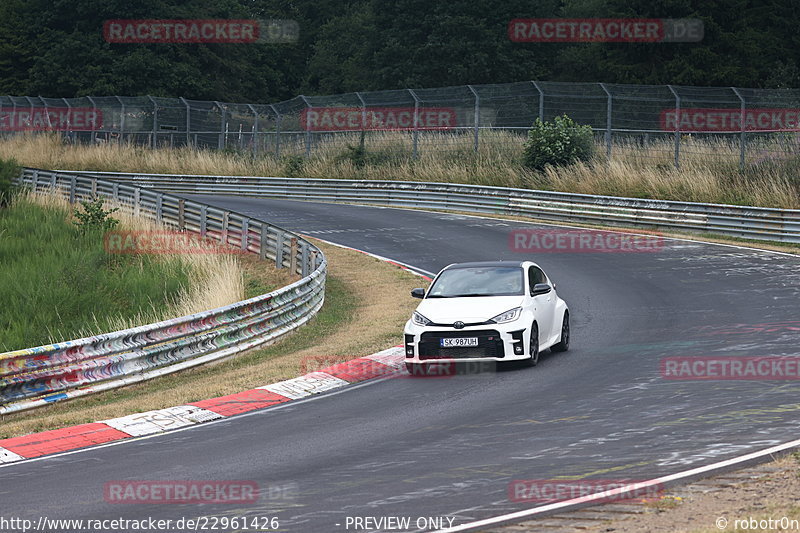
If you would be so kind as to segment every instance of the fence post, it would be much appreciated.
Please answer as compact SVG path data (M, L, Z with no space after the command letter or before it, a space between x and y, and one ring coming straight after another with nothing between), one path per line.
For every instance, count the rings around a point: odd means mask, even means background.
M261 224L260 231L259 256L261 260L266 260L266 251L268 243L268 236L267 232L268 230L266 224L262 222Z
M134 216L139 217L140 215L141 210L140 195L140 190L138 187L134 189Z
M311 145L312 141L311 136L311 128L309 127L308 120L306 120L305 129L306 127L305 140L305 157L308 159L311 153ZM304 95L300 95L300 97L306 105L306 111L313 108Z
M156 218L157 222L161 223L163 218L163 193L157 193L156 200Z
M530 81L537 90L539 94L539 107L538 111L539 115L539 120L543 122L544 120L544 93L536 81Z
M412 137L413 141L412 156L413 159L418 159L418 135L419 131L418 127L419 123L419 103L420 101L412 89L407 89L408 91L414 99L415 102L414 107L414 120Z
M745 169L746 155L746 101L737 88L731 87L732 90L740 100L740 127L741 131L740 136L740 169Z
M306 277L309 272L309 249L307 241L301 241L301 273L302 277Z
M72 175L70 177L69 201L70 204L74 204L76 200L76 176Z
M247 251L249 243L249 224L250 218L243 218L241 226L241 234L240 243L242 251Z
M276 236L276 268L280 269L284 268L283 264L284 260L284 233L281 231L277 231Z
M228 237L229 215L229 211L223 211L222 216L222 227L221 231L220 242L224 244L228 244Z
M97 107L95 102L91 96L86 96L87 99L92 105L94 116L94 120L92 120L91 133L91 140L94 145L96 138Z
M205 238L207 233L207 224L208 220L207 213L207 205L200 205L200 234L202 238Z
M190 128L190 107L188 102L182 97L180 97L181 102L184 104L186 112L186 119L185 123L186 133L186 143L187 147L191 145Z
M117 182L113 182L112 185L112 197L115 202L119 202L119 183Z
M361 108L362 112L361 113L362 117L361 128L362 135L365 135L366 128L367 124L367 120L366 103L362 96L361 96L360 92L355 92L355 94L358 98L361 104Z
M276 115L276 121L275 144L275 155L276 159L280 159L280 144L281 126L281 122L282 116L277 110L274 105L270 104L270 107Z
M681 104L681 100L679 94L675 90L672 85L666 85L675 97L676 100L675 105L675 115L674 160L674 165L676 169L680 168L680 124Z
M157 144L158 118L158 107L157 103L152 96L148 95L147 94L147 98L153 103L153 123L152 130L151 147L155 148Z
M124 133L126 113L126 108L124 103L119 96L114 96L120 104L121 108L120 115L119 138L119 144L121 144L123 139Z
M32 174L31 188L31 192L35 193L37 189L37 184L39 175L39 171L38 170L34 170Z
M480 111L480 101L479 94L475 90L472 85L467 85L467 86L473 94L475 99L474 116L474 150L477 154L479 147L479 133Z
M291 274L296 274L297 268L297 249L298 245L296 236L290 239L290 270Z
M607 89L604 83L599 83L600 86L607 95L607 106L606 129L605 133L606 149L607 160L611 160L612 142L612 134L611 130L612 124L612 95Z
M252 148L253 156L256 157L258 153L257 145L258 145L259 118L259 115L252 104L247 104L248 108L253 112L254 116L253 136L252 141L253 145Z
M222 105L218 101L214 101L215 105L220 109L221 115L220 130L218 140L218 149L221 150L225 147L225 141L224 134L225 136L227 118L226 115L226 111Z
M97 194L97 180L96 178L92 178L90 184L91 182L91 197L92 199L96 198Z
M178 199L178 225L179 231L185 231L185 199Z

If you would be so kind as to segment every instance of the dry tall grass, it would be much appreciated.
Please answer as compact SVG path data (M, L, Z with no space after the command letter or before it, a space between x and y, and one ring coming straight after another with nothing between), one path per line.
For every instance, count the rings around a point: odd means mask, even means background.
M523 134L504 131L482 131L478 151L474 152L472 135L426 132L419 135L419 159L411 159L412 137L408 132L371 132L365 139L366 156L360 161L353 158L351 148L359 145L359 134L315 135L312 156L306 160L297 155L304 152L302 138L281 144L281 154L293 154L278 159L270 155L254 157L244 146L242 152L172 148L152 149L124 144L64 145L57 135L21 136L0 139L0 158L13 157L22 164L39 168L166 173L310 177L448 182L555 190L573 192L788 208L800 208L800 180L794 156L778 143L757 148L772 156L743 171L738 168L739 150L736 142L727 140L703 140L687 136L681 140L681 167L673 167L673 141L668 139L646 142L621 139L613 145L611 161L605 160L605 146L598 144L596 157L590 162L538 173L524 169L521 162L525 138Z
M184 287L174 299L166 303L152 303L149 309L145 309L133 316L125 317L110 317L109 321L113 330L119 330L195 313L230 304L245 298L245 287L244 272L238 256L227 254L164 254L159 260L181 263L190 273L188 286ZM112 216L120 221L119 229L131 231L163 231L165 227L147 218L134 216L128 206L106 201L105 208L120 208ZM43 207L57 209L64 212L65 217L71 218L72 207L65 198L59 195L40 193L35 194L27 193L25 199ZM95 316L95 324L87 327L81 334L87 336L104 332L98 320ZM52 342L59 342L65 339L51 339Z

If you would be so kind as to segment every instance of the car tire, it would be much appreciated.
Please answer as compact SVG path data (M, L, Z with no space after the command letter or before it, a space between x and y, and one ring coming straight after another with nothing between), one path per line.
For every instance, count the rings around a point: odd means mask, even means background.
M561 338L559 343L556 344L551 347L551 352L566 352L569 348L570 338L570 334L569 313L565 312L562 324Z
M531 328L530 349L530 357L526 360L527 366L532 367L537 365L539 361L539 352L540 354L538 336L539 331L538 326L534 321Z

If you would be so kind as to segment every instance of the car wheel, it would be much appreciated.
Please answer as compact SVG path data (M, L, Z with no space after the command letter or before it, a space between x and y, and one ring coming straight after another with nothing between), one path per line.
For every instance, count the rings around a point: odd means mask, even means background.
M530 351L530 357L527 361L527 365L532 367L537 365L539 360L539 346L538 335L539 333L538 326L535 322L531 328Z
M565 312L562 325L561 338L560 342L552 346L551 351L554 352L564 352L569 349L570 335L569 313Z

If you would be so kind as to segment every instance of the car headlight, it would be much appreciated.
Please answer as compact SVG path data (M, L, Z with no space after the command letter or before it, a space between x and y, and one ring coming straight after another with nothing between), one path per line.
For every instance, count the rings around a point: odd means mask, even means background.
M417 325L424 326L425 326L431 323L431 321L423 315L415 311L414 311L412 315L412 322Z
M502 313L492 318L490 321L496 323L504 323L513 321L519 318L522 308L518 307Z

